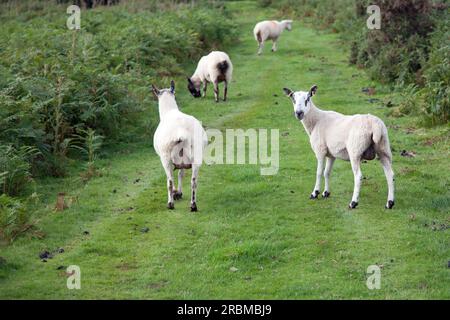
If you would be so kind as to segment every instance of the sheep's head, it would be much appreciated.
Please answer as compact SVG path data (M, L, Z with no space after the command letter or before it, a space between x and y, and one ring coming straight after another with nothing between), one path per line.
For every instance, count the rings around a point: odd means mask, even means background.
M165 93L175 96L175 84L173 80L171 80L171 87L167 89L159 89L154 85L152 83L152 93L153 93L155 97L159 99Z
M285 27L286 30L290 31L292 30L292 26L293 20L283 20L282 23L284 23Z
M188 85L188 89L192 95L193 97L197 98L201 97L201 82L199 81L193 81L191 78L187 77Z
M293 104L294 110L294 115L298 120L302 120L309 111L311 107L311 98L316 94L317 90L317 85L313 85L308 92L301 91L295 92L288 88L283 89L284 93L290 98Z

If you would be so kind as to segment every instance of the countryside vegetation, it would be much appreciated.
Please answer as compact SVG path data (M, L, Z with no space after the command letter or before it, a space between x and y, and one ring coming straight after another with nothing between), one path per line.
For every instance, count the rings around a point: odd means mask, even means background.
M245 298L298 299L302 298L449 299L450 253L449 117L450 43L448 5L445 1L425 0L351 0L164 1L142 0L118 1L77 1L81 8L81 30L68 30L66 25L68 1L0 0L0 298L91 299L95 298L174 299ZM158 119L157 103L151 95L151 83L166 89L171 79L175 79L177 101L183 112L196 116L206 128L275 128L280 130L280 166L277 176L261 176L259 165L205 165L200 169L198 191L199 213L189 213L189 197L178 202L174 211L166 210L165 174L151 144ZM305 91L315 84L319 87L313 102L320 108L348 114L371 113L383 119L388 127L396 176L396 205L392 211L383 210L387 188L384 175L377 161L364 163L360 205L353 211L346 209L354 184L349 162L337 161L332 175L330 199L308 200L315 178L315 158L301 124L292 115L292 103L283 95L282 87ZM209 89L207 99L193 99L187 90L186 76L192 74L199 58L212 50L226 50L234 64L234 79L229 88L229 101L216 104ZM293 18L293 31L283 33L276 54L266 50L259 58L252 30L258 20ZM82 273L82 290L67 290L65 269L70 265L79 265ZM366 29L367 5L380 4L383 22L379 31ZM381 290L368 290L366 269L369 265L379 265L382 273ZM185 195L189 194L189 183L185 183Z

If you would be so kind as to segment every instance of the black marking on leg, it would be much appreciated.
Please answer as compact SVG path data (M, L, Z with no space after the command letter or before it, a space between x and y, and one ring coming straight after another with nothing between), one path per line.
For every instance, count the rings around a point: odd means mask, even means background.
M197 212L198 210L196 203L195 202L191 204L191 212Z
M173 210L174 208L174 203L173 202L169 202L167 206L167 207L169 210Z
M322 196L324 197L322 198L328 198L330 196L330 192L326 191L324 191Z
M386 206L387 209L392 209L395 203L394 200L389 200L387 205Z
M349 208L352 209L356 208L358 204L358 202L353 201L349 204Z
M315 190L313 194L310 195L310 199L317 199L320 193L320 192L319 190Z

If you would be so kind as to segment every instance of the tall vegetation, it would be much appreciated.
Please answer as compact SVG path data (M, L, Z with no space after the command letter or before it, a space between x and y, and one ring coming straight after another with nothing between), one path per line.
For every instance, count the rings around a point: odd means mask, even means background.
M5 194L13 196L19 195L32 180L32 176L30 160L39 154L36 148L32 147L23 146L17 149L10 145L0 145L0 194Z
M97 151L102 147L103 136L97 135L93 129L89 128L88 130L82 130L82 135L77 135L78 144L73 146L82 153L87 159L87 170L84 176L87 180L96 175L95 161L97 157Z
M350 49L350 62L367 69L372 78L403 91L405 87L410 94L404 102L408 103L409 109L402 105L398 114L414 113L422 115L423 123L434 124L447 123L450 119L449 87L450 69L449 54L450 56L449 9L446 1L434 0L346 0L340 1L326 0L322 1L308 0L260 0L261 6L276 6L283 15L294 15L302 19L310 17L315 26L321 28L327 28L340 33L343 39L347 41ZM378 5L381 10L381 30L369 30L366 26L366 20L369 16L366 10L370 4Z
M33 226L29 221L30 219L30 214L26 207L26 205L20 201L3 194L4 195L0 195L0 244L5 243L7 244L13 241L15 238L29 229Z

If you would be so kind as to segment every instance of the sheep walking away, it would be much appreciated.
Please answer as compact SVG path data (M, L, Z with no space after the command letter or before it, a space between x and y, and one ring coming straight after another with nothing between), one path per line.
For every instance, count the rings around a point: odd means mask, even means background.
M199 170L202 163L203 152L208 142L207 135L200 122L195 118L180 111L175 98L175 84L172 80L170 89L164 89L160 90L152 84L152 92L158 98L160 122L154 135L154 149L159 156L167 177L168 203L167 207L174 210L174 200L178 200L182 198L182 182L184 175L186 169L192 169L191 186L191 211L197 211L197 187ZM174 176L174 170L179 169L178 180L178 189L175 189Z
M282 32L285 30L292 31L292 20L284 20L280 22L276 21L264 21L257 23L254 28L253 32L255 39L258 43L258 55L262 55L261 54L263 50L265 41L272 40L273 43L272 48L272 52L277 52L277 46L278 40Z

